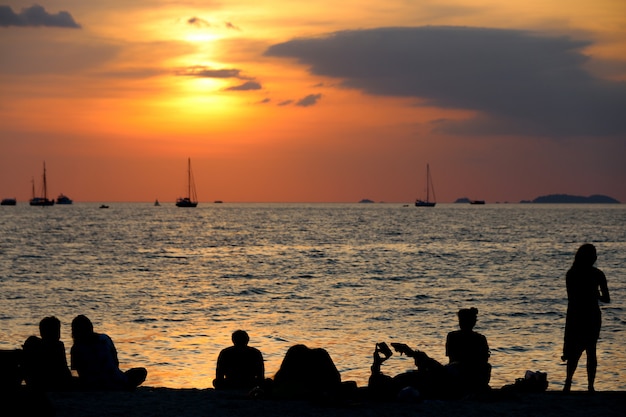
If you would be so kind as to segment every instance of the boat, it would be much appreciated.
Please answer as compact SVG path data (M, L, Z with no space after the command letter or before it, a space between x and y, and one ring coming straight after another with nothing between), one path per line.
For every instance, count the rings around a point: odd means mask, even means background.
M108 209L109 207L109 206L105 204L102 204L98 207L101 209Z
M192 172L190 158L188 158L187 183L187 196L183 197L179 197L176 201L176 207L196 207L198 203L197 198L195 186Z
M33 196L29 202L30 206L50 206L54 205L54 199L47 199L47 185L46 174L45 161L43 167L42 190L41 196L35 196L35 189L34 178L32 184L32 194Z
M475 205L483 205L485 204L485 200L472 200L471 199L470 204Z
M426 166L426 200L416 199L415 204L416 207L434 207L436 204L436 198L429 167L429 163ZM430 199L430 195L432 191L433 202Z
M154 206L160 206L160 204L157 198L154 203Z
M0 201L0 205L5 206L15 206L17 201L16 198L4 198Z
M73 203L73 200L61 193L57 198L56 200L56 204L63 204L68 205Z

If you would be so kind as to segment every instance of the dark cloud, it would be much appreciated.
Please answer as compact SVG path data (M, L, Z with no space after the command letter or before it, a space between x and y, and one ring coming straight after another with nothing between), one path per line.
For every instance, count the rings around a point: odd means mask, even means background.
M187 20L187 23L194 26L203 27L209 27L211 26L209 22L203 19L196 17L192 17Z
M285 106L289 105L293 103L293 100L285 100L280 102L279 101L278 106Z
M212 27L213 25L208 21L204 19L195 16L188 19L187 18L187 23L190 25L198 27ZM232 30L240 31L242 30L231 22L224 22L224 28Z
M525 31L459 27L416 27L412 28L382 28L367 30L341 31L322 37L296 39L272 46L265 52L266 56L293 58L310 67L310 73L341 79L341 86L362 90L366 94L417 98L426 105L479 111L479 117L463 122L446 120L438 121L437 129L444 132L483 134L521 134L555 136L614 135L623 137L626 132L626 83L601 80L584 69L588 58L580 51L592 42L544 35Z
M61 11L55 14L49 14L42 6L34 5L28 8L23 8L19 14L15 13L10 6L0 6L0 26L34 26L62 27L69 28L80 28L81 26L75 22L72 16L67 11Z
M249 81L240 85L227 88L226 90L229 91L243 91L258 90L262 89L262 87L260 83L253 81Z
M177 75L198 77L205 78L229 78L246 79L250 78L240 76L242 70L236 69L213 69L201 66L192 66L178 72Z
M320 94L310 94L296 102L295 106L307 107L315 105L321 99L322 95Z
M234 30L240 31L241 29L233 24L234 23L229 22L225 22L225 24L226 28Z
M176 75L183 76L189 76L203 78L222 78L224 79L231 78L247 81L239 85L226 88L226 91L243 91L258 90L262 89L262 85L254 80L254 78L241 75L241 70L237 69L213 69L202 66L192 66L178 71Z

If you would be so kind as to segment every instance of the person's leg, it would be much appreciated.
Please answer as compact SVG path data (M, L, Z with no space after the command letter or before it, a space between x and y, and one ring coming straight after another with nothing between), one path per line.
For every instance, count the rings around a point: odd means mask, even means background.
M128 382L129 388L133 389L137 387L144 382L147 376L147 369L140 367L138 368L134 368L130 369L125 372Z
M588 389L591 392L596 391L594 386L597 367L597 363L596 344L586 350L587 362Z
M578 362L582 354L582 351L578 352L578 351L574 354L570 355L567 360L566 371L566 378L563 391L568 393L571 389L571 387L573 376L577 368Z

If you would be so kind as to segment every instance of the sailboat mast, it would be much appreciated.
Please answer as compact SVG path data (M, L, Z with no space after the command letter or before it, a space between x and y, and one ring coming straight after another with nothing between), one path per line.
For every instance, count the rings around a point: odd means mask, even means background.
M191 200L191 171L190 158L188 158L188 190L187 195Z
M430 202L429 194L430 186L430 177L429 164L427 164L426 169L426 202Z
M46 176L46 172L45 161L43 164L43 197L46 201L47 199L47 187Z

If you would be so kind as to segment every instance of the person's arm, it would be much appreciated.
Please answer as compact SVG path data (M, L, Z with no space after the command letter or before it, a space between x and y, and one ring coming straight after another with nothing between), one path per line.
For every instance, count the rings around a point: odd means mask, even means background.
M216 380L220 381L224 379L225 375L223 363L223 350L218 356L216 367Z
M260 381L263 381L265 377L264 376L264 371L265 373L264 366L264 362L262 354L260 351L257 351L258 356L257 363L257 368L255 373L255 377Z
M600 288L599 300L604 303L610 303L610 296L609 292L606 278L605 274L601 271L599 271L600 280L599 284Z

